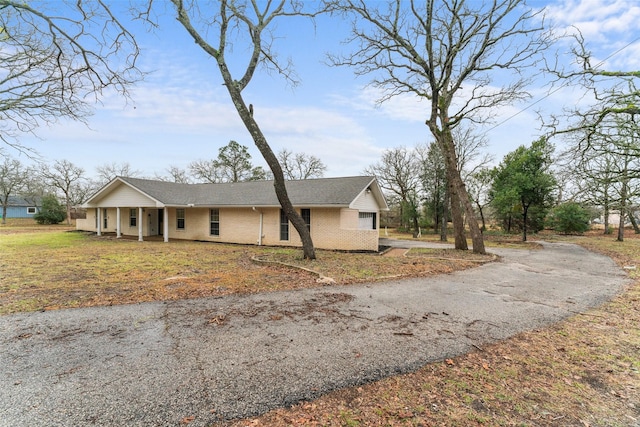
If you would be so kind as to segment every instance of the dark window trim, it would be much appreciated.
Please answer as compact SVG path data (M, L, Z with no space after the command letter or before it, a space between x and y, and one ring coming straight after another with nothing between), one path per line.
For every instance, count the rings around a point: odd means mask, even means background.
M139 209L134 208L130 208L129 217L129 226L132 227L137 227L137 210Z
M289 241L289 223L288 218L286 214L283 209L280 209L280 241Z
M176 211L176 229L179 230L185 230L186 221L185 216L186 218L186 210L183 208L177 208Z
M308 230L311 231L311 210L309 209L301 209L300 213L302 218L306 225Z
M220 213L219 209L215 208L214 209L210 209L210 235L213 236L220 236ZM215 211L217 219L215 220L213 219L214 213Z

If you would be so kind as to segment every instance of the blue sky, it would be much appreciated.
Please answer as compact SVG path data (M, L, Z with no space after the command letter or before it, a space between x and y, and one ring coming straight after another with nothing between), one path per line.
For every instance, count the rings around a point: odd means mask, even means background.
M142 69L155 71L132 89L131 99L125 100L113 94L107 94L89 119L89 125L66 121L38 130L38 138L24 135L19 142L40 153L45 161L66 159L86 170L88 176L95 175L95 167L109 163L127 162L144 176L163 175L170 165L186 168L192 160L216 158L219 148L234 140L249 148L254 165L266 166L234 109L213 61L194 44L177 22L168 19L155 33L144 33L137 39L144 50L141 59ZM259 73L243 94L246 101L254 104L256 118L274 151L283 149L315 155L327 165L327 177L360 175L365 167L377 162L385 149L431 142L431 137L424 123L429 102L406 97L398 97L378 107L374 104L379 94L367 85L367 78L355 78L351 69L330 67L324 64L325 53L341 49L340 41L348 35L348 22L321 19L315 27L307 20L283 21L278 25L276 50L282 58L291 57L302 84L292 89L278 76ZM547 6L546 17L559 29L575 26L581 30L597 63L622 48L620 52L605 61L604 69L640 69L640 40L626 46L640 35L640 7L635 0L564 0L529 2L534 7ZM531 100L498 111L497 127L489 126L476 131L486 134L489 144L487 149L498 161L508 152L537 138L540 133L536 110L551 112L586 101L580 90L569 88L547 96L548 89L538 80L538 85L530 88ZM11 155L29 163L28 158L11 151Z

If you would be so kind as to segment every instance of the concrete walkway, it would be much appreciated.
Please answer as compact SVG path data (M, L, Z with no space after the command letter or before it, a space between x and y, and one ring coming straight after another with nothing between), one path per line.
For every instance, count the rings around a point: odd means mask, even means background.
M569 244L545 244L542 250L495 250L502 260L470 270L435 277L353 286L337 286L303 290L217 298L20 314L0 317L0 426L177 426L184 417L195 417L189 426L205 426L217 420L250 416L304 399L310 399L337 388L355 385L416 369L429 362L465 353L475 346L502 339L522 331L538 328L598 305L622 290L629 279L610 259Z

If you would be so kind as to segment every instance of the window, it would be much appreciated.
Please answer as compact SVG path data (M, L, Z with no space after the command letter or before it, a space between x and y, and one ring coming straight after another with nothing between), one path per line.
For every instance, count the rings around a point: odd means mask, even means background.
M36 214L37 212L37 208L35 207L27 207L27 214L32 215Z
M376 213L372 212L360 212L359 215L359 229L376 229Z
M103 209L103 229L107 230L108 226L107 209L105 209L107 208Z
M220 226L219 213L219 209L210 209L210 235L215 236L219 236L220 234Z
M311 218L310 209L301 209L301 216L304 221L306 225L308 230L310 231L311 225Z
M288 218L285 212L281 208L280 213L280 240L283 241L288 241L289 239L289 223Z
M185 228L185 209L176 209L176 220L177 218L176 228L179 230L184 230Z
M137 225L137 209L133 208L131 208L129 214L129 226L132 227L136 227Z

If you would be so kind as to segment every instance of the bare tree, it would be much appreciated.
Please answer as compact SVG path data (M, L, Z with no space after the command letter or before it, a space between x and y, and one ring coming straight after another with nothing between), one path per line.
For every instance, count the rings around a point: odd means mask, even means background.
M198 182L213 183L218 183L223 182L220 167L216 159L206 160L201 159L191 162L188 166L189 172Z
M2 45L0 52L0 123L3 123L0 134L0 141L24 151L18 140L21 133L34 133L39 125L52 123L63 117L84 121L91 112L92 103L96 101L105 89L111 88L125 95L130 85L142 77L136 63L139 52L138 47L132 35L103 2L65 1L37 3L13 0L0 0L0 38Z
M49 186L61 193L66 205L67 217L67 224L71 224L71 210L72 206L83 202L91 191L92 187L86 182L83 169L66 160L56 160L53 165L43 165L40 174Z
M495 114L496 108L526 98L524 69L536 64L536 59L550 44L535 13L522 7L524 2L520 0L497 0L489 2L446 0L369 2L362 0L335 0L330 3L334 10L353 17L352 36L349 40L356 48L350 55L331 57L333 64L351 66L357 75L373 75L372 85L385 91L379 101L383 102L397 95L412 94L430 101L426 123L444 156L451 199L451 208L456 249L467 249L463 211L466 215L475 253L485 253L484 241L457 165L456 144L452 131L464 121L475 123L486 123ZM496 81L507 82L504 86L496 85Z
M281 64L272 48L274 39L272 32L276 20L280 18L304 15L302 2L281 0L274 2L240 1L220 0L214 3L216 7L207 13L208 3L205 7L195 0L171 0L175 7L176 18L203 51L214 59L235 108L262 155L273 173L275 192L284 212L297 231L302 241L304 258L315 259L316 255L310 232L301 216L294 208L289 198L282 169L255 117L259 116L259 110L253 106L245 102L242 94L252 80L259 65L275 71L291 83L295 84L296 80L290 64ZM248 42L248 49L234 48L234 41L239 43Z
M602 63L592 66L592 56L581 33L577 31L573 36L575 43L570 52L575 56L575 61L571 62L573 69L553 69L547 70L557 77L555 84L565 85L569 84L581 86L587 93L591 93L594 101L590 107L583 109L576 107L565 110L564 117L552 116L550 121L547 125L553 135L563 135L577 132L587 136L580 140L581 144L578 148L588 151L592 135L598 142L598 135L603 127L609 127L616 117L632 117L640 115L640 91L636 85L640 77L640 71L605 70L599 67ZM571 125L562 128L559 123L564 123L568 116L571 120Z
M382 189L398 196L401 203L401 218L407 217L412 224L414 238L417 237L419 231L418 224L418 206L417 193L420 182L420 158L415 151L404 147L400 147L387 150L383 153L382 159L377 163L368 167L364 171L365 174L376 176Z
M138 177L142 173L138 170L133 169L131 165L127 162L116 163L115 161L110 163L106 163L100 166L96 167L97 176L98 182L98 187L101 187L109 182L118 176L129 177Z
M10 196L15 196L21 192L26 182L29 178L30 174L28 170L21 162L16 159L12 159L7 156L3 156L3 160L0 164L0 202L2 206L2 224L6 224L7 210Z
M300 180L323 177L327 167L320 159L312 155L308 155L304 153L294 153L286 149L282 149L278 154L278 158L279 160L286 178L290 180Z
M155 173L155 178L162 181L167 181L177 183L181 183L188 184L193 182L191 178L186 170L174 165L170 165L166 170L169 176L162 176Z

